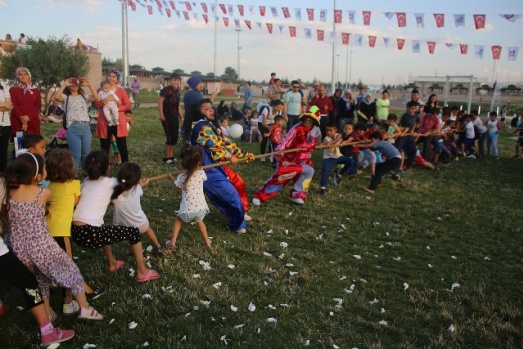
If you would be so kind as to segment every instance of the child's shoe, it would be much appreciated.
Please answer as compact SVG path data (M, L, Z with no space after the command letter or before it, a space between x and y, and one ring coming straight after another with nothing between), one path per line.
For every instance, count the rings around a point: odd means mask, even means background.
M81 308L80 311L78 318L80 319L89 320L94 320L98 321L103 320L104 317L96 310L92 307L91 306L87 309Z
M321 194L319 195L325 195L326 193L326 188L321 188L319 193Z
M163 250L161 246L157 246L152 249L152 254L156 256L163 256Z
M43 335L41 335L41 344L46 347L54 343L60 343L68 340L74 337L76 335L75 334L74 330L69 330L57 328L54 328L53 331L47 334Z
M63 304L63 314L66 315L73 315L77 314L80 310L80 307L78 303L74 300L67 304Z

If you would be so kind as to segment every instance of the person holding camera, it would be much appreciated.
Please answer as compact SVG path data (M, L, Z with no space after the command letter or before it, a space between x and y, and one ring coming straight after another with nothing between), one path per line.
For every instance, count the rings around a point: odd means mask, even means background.
M89 79L83 78L68 78L61 86L54 96L55 100L63 104L65 115L64 126L67 130L67 141L69 148L73 155L75 166L77 170L83 167L85 159L90 152L91 146L92 136L90 128L90 119L88 112L91 102L98 100L98 93L92 87ZM82 86L86 87L90 93L85 92Z

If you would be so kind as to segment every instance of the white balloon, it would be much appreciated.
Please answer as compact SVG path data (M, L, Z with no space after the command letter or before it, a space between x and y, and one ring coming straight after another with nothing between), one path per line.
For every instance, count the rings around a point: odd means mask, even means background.
M229 130L230 136L231 137L236 139L241 137L243 133L243 127L239 124L235 124L231 125Z

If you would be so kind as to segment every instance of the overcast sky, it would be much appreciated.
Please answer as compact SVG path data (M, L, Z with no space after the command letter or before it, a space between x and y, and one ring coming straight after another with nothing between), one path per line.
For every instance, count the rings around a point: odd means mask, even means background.
M338 41L336 52L339 64L334 76L344 83L346 75L352 83L361 80L368 84L406 83L410 76L447 75L474 75L484 82L491 83L492 76L500 82L523 83L523 17L511 23L499 14L523 14L523 0L461 0L415 1L400 0L385 2L380 0L354 1L337 0L335 8L343 10L343 23L337 25ZM227 0L218 4L233 5L234 15L225 15L219 10L217 65L217 75L222 75L227 65L237 70L237 34L234 19L240 19L242 30L240 34L240 74L242 78L259 81L268 79L271 72L276 72L279 77L300 78L306 81L318 79L325 83L331 80L332 46L331 36L334 1L319 1ZM78 36L85 44L97 47L104 57L115 59L121 57L122 27L121 3L117 0L0 0L0 20L3 36L9 32L16 39L22 32L29 36L46 38L50 36L60 37L67 34L74 42ZM169 71L179 68L188 72L196 70L206 73L214 71L214 19L210 15L208 25L203 20L202 2L210 8L214 1L191 1L195 5L188 21L172 12L171 18L160 14L157 5L153 2L154 14L149 16L147 9L137 4L136 11L128 10L130 64L142 64L148 69L159 66ZM384 12L406 12L407 24L406 28L398 28L396 16L388 19ZM486 25L484 30L475 30L473 14L486 14ZM508 61L508 46L520 47L517 61ZM433 13L445 13L445 27L437 29ZM491 45L503 46L500 60L493 63ZM465 27L455 27L453 14L465 14ZM425 28L416 28L415 13L424 13ZM474 45L485 45L484 59L476 59ZM363 26L362 11L372 11L370 26ZM341 32L351 33L349 46L341 45ZM315 9L315 22L310 22L307 18L306 7ZM325 42L317 42L316 29L325 30ZM428 54L427 41L436 41L435 54ZM405 46L401 52L396 46L396 38L406 38ZM368 48L368 35L377 36L375 48ZM412 40L420 40L420 53L413 53ZM355 46L355 34L363 35L363 47ZM355 24L349 24L348 10L356 11ZM468 44L468 55L460 55L459 44ZM266 17L260 17L258 8L261 4L267 6ZM327 22L318 21L322 9L327 9ZM175 1L176 10L187 10L184 2ZM291 18L284 18L281 6L288 6ZM296 38L289 37L289 26L296 26ZM244 18L238 12L237 4L245 5ZM302 10L301 22L295 18L295 8ZM305 38L305 28L312 29L312 39ZM272 15L270 6L277 6L278 18ZM266 23L273 23L273 35L268 33ZM252 20L252 31L247 28L244 19ZM385 47L383 37L391 38L390 47ZM257 6L255 14L250 14L249 5ZM229 17L229 27L225 27L222 17ZM458 46L451 49L445 46L446 42ZM256 22L262 22L262 30L258 29ZM282 35L278 26L284 26ZM198 20L194 19L194 13L198 13ZM151 1L138 0L145 4Z

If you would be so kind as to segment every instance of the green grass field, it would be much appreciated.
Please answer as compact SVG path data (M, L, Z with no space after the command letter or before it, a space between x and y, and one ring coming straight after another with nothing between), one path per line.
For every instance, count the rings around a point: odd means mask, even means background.
M248 212L255 218L242 237L227 230L224 217L213 208L205 220L213 243L213 252L208 252L201 243L200 233L195 225L183 225L176 250L161 259L150 257L148 262L163 273L162 280L139 286L129 275L128 268L135 268L127 243L116 245L115 255L126 262L125 269L108 276L102 251L75 250L78 265L90 285L106 287L108 293L91 303L106 317L101 323L85 322L60 315L55 325L76 329L76 337L60 346L64 348L81 348L88 343L99 348L154 348L460 348L523 348L523 244L521 219L523 188L520 184L523 160L513 158L514 135L505 130L500 139L501 159L463 160L437 171L418 169L404 173L400 181L385 180L373 197L358 188L369 183L368 172L335 188L330 185L326 196L318 195L322 152L314 151L316 171L309 200L302 206L291 204L286 188L276 198ZM155 176L177 169L161 162L164 140L156 109L136 109L136 124L129 138L130 158L141 165L144 176ZM0 348L30 348L36 346L36 325L28 313L16 309L22 302L19 292L0 282L0 298L15 309L0 319ZM145 189L142 205L159 239L163 241L169 236L180 198L176 197L169 181L153 182ZM273 173L269 163L254 162L235 166L246 182L250 196ZM51 297L54 310L61 310L60 292L56 289ZM51 135L58 125L44 125L45 135ZM257 152L257 146L240 143L241 147ZM132 331L127 326L133 321L139 325ZM202 262L210 263L211 270L204 270ZM93 149L98 148L98 140L93 140ZM112 221L109 211L105 222ZM250 302L257 308L249 311Z

